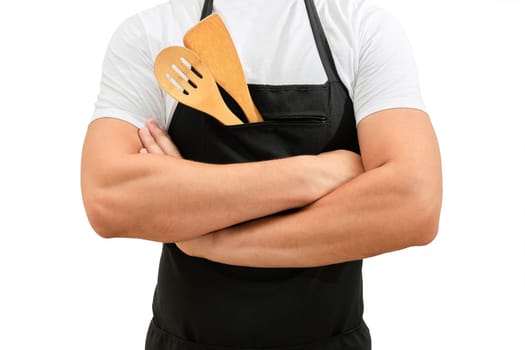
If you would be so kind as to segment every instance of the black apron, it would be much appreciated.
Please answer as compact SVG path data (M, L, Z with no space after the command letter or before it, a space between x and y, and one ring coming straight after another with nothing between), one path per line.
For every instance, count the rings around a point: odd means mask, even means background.
M362 318L363 311L361 261L357 261L312 268L254 268L228 265L186 255L174 244L163 244L158 280L153 303L153 319L150 324L146 341L146 350L246 350L250 349L309 350L367 350L371 348L369 331ZM345 87L340 80L313 1L305 0L308 15L319 54L328 78L327 83L316 85L287 85L279 86L249 84L249 90L256 105L264 118L264 122L225 126L210 116L181 104L177 105L168 132L184 158L203 162L219 164L266 160L304 154L318 154L324 151L346 149L359 153L359 148L352 102ZM224 99L236 115L246 120L241 110L229 95L221 89ZM212 13L213 0L205 0L202 18Z

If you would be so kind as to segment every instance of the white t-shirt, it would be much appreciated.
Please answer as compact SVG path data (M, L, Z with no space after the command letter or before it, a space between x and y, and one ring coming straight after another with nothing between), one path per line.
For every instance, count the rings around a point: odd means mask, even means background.
M356 122L377 111L392 108L409 108L424 109L419 87L417 70L411 47L401 26L390 14L364 0L314 0L324 30L340 77L347 89L354 104ZM168 127L177 102L164 92L156 81L153 71L153 63L157 55L163 48L174 45L183 46L182 39L186 31L199 21L204 0L171 0L166 3L140 13L124 21L115 32L109 44L103 64L100 90L93 117L117 117L142 128L147 118L154 118L161 125ZM238 52L248 83L284 85L289 84L323 84L327 78L317 51L303 0L214 0L214 12L221 16L231 35Z

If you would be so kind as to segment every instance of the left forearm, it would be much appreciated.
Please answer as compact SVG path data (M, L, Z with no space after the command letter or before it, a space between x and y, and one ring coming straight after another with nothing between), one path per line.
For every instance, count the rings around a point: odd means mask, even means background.
M300 267L319 266L366 258L387 252L398 250L411 246L425 244L432 240L436 233L441 201L441 187L436 184L418 182L412 177L399 173L400 168L390 164L386 164L361 175L314 203L296 212L286 215L267 217L211 234L206 240L205 249L196 250L196 255L215 261L235 265L259 267ZM191 242L189 248L191 255Z

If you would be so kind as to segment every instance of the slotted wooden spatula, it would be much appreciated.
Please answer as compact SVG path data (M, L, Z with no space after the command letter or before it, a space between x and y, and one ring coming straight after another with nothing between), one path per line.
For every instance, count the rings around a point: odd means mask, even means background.
M232 113L223 100L217 87L216 82L210 70L195 53L186 48L178 46L171 46L161 51L156 58L154 65L154 70L156 78L163 89L171 96L179 102L211 115L225 125L232 125L243 124L243 122Z
M238 104L246 116L249 122L261 122L263 119L253 102L248 89L243 69L235 47L231 37L220 16L216 14L213 14L208 16L188 31L183 38L184 45L196 53L209 67L216 81Z

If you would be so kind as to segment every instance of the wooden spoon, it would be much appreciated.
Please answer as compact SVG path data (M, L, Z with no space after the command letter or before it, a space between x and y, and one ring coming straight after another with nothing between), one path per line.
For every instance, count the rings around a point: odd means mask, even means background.
M221 96L214 78L208 67L190 50L186 48L178 46L173 46L164 49L157 55L154 65L154 70L156 78L163 89L171 96L179 102L211 115L225 125L235 125L243 123L227 106Z
M188 31L183 38L184 45L195 52L203 61L207 63L217 82L238 104L246 116L249 122L261 122L263 119L253 102L248 89L243 69L235 47L231 37L220 16L216 14L213 14L208 16Z

